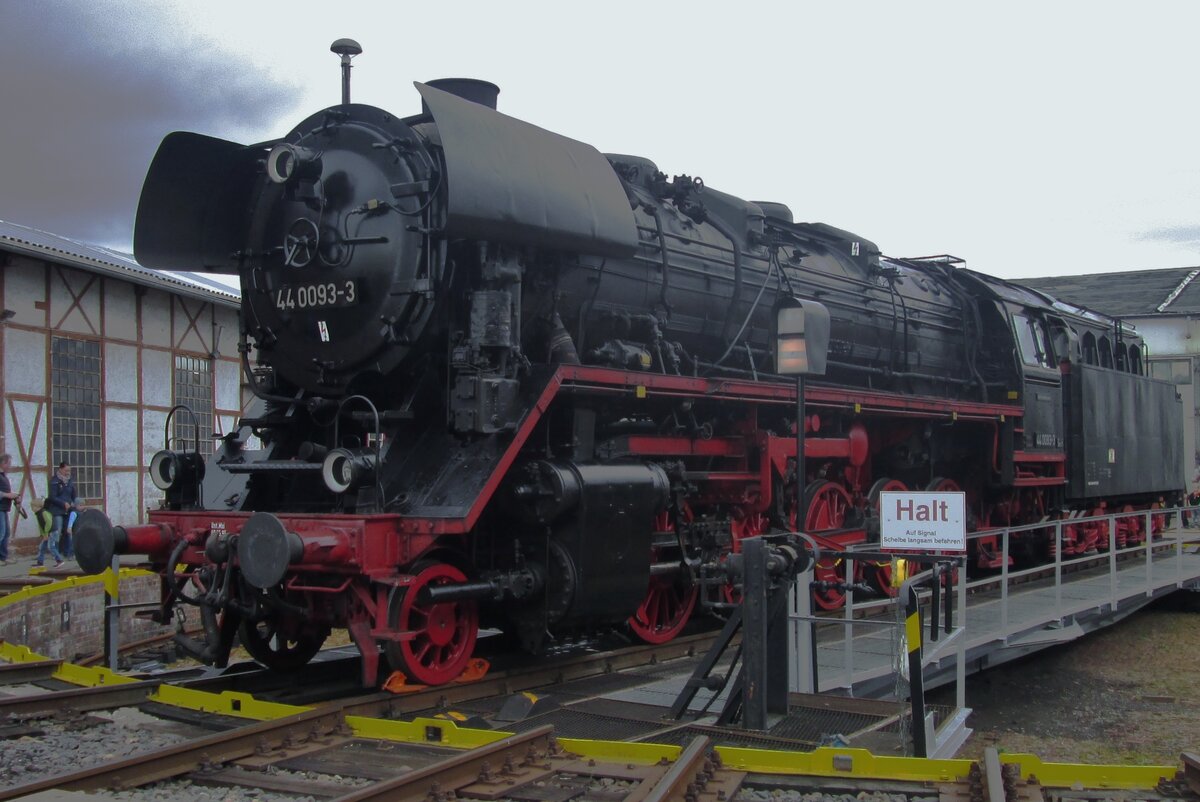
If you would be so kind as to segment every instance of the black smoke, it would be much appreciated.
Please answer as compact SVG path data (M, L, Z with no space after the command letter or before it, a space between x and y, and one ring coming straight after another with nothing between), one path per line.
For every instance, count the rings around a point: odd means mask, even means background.
M163 11L146 4L60 0L56 2L0 2L0 28L4 33L0 59L4 76L0 83L0 146L4 168L0 184L0 219L102 244L124 245L131 241L133 219L143 176L161 138L172 130L189 130L231 138L263 139L276 134L273 121L292 110L299 97L299 89L257 72L239 54L223 51L218 44L183 29Z

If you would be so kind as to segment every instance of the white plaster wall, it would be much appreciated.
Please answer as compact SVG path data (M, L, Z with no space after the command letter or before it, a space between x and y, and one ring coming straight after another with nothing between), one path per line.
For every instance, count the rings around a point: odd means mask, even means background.
M171 406L173 393L173 357L170 352L147 349L142 350L142 401L143 405Z
M143 472L139 475L141 478L141 484L143 495L143 505L144 509L159 509L160 503L164 497L163 492L155 487L147 472ZM138 517L140 521L144 516L144 513Z
M5 271L3 308L12 309L15 313L12 323L35 326L45 326L45 312L41 309L36 308L34 304L45 300L45 270L40 264L23 257L16 257L13 262Z
M101 280L98 275L67 268L57 267L51 270L50 321L59 331L89 335L99 334L101 321L100 314ZM72 292L79 297L76 305Z
M216 408L220 410L232 411L241 409L240 398L240 388L241 370L238 364L221 360L215 360L214 389Z
M217 338L212 349L226 356L236 356L239 326L238 317L238 310L220 306L215 306L215 318L218 329Z
M29 466L46 466L47 442L47 433L48 429L44 405L39 402L13 399L11 404L4 404L4 450L11 454L15 465L22 468ZM24 450L28 452L28 459L23 459L20 453ZM40 488L39 493L44 493L44 488Z
M142 409L142 454L141 465L148 465L154 454L163 448L164 442L164 429L167 413L162 411Z
M171 347L171 316L170 311L172 300L172 296L156 290L148 290L142 299L142 326L143 344Z
M41 396L46 394L46 364L48 345L45 333L15 329L9 326L2 326L0 330L5 338L5 353L4 375L6 392Z
M107 471L105 479L105 512L116 525L141 522L144 516L138 505L138 487L141 473L135 472L123 472Z
M1200 342L1188 338L1189 324L1187 318L1143 318L1133 320L1139 333L1145 341L1151 358L1161 358L1174 355L1200 354Z
M105 287L104 329L106 337L130 340L137 340L136 299L134 285L114 279L106 279L104 283Z
M212 324L211 311L208 303L176 296L173 301L175 305L173 343L182 350L205 353L210 353L212 349L210 345ZM190 326L189 319L196 315L195 327Z
M120 403L137 403L138 372L137 367L137 347L110 343L106 343L104 353L105 389L105 401Z
M105 464L109 466L129 466L138 467L143 464L138 456L138 409L110 408L105 409L105 425L106 445Z

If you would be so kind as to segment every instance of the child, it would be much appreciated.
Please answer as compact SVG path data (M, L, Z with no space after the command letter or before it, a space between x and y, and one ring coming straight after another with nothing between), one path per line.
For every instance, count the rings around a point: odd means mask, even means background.
M33 503L35 510L35 519L38 525L40 539L35 566L43 566L47 549L55 560L55 568L62 567L63 563L57 544L51 534L54 528L54 516L45 506L45 500L34 498Z

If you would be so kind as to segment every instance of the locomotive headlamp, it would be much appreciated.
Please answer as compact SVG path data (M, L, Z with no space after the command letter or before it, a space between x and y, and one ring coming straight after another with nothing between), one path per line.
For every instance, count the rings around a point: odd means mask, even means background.
M166 450L161 450L155 454L150 463L149 472L153 483L160 490L167 491L195 483L203 478L205 469L203 457L196 452L181 452Z
M296 179L314 179L321 176L322 164L320 154L305 148L286 143L282 143L272 148L266 159L266 172L271 181L278 184L284 184Z
M373 479L376 465L376 455L374 449L354 449L338 448L330 451L325 458L322 465L322 477L326 486L331 492L339 494L344 493L351 489L365 484Z

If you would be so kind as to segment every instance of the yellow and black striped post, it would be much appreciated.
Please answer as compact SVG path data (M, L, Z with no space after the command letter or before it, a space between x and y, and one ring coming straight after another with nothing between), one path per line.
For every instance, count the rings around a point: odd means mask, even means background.
M928 747L925 725L925 707L922 662L922 630L918 595L915 584L907 580L903 587L903 597L905 601L905 629L911 704L911 727L915 757L928 758Z
M120 559L119 555L114 554L109 570L105 574L104 584L105 590L105 611L103 635L104 645L104 650L110 670L115 672L119 670L120 613Z

